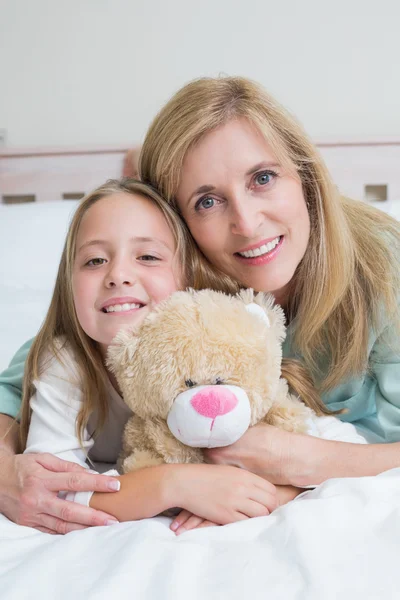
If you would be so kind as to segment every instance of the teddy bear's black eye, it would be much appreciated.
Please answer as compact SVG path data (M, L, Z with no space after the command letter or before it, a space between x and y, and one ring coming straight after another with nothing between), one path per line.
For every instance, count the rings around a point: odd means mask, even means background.
M196 386L197 384L190 379L186 379L188 380L185 380L185 385L189 388Z
M215 384L218 385L222 385L224 384L223 380L219 377L217 377L215 381Z

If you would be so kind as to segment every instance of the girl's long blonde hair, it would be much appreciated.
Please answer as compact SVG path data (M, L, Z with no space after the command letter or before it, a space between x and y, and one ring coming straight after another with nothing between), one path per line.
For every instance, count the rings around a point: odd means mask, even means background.
M152 185L176 209L176 197L183 161L188 151L206 134L233 119L244 118L251 122L263 135L281 165L300 177L310 216L311 232L307 250L292 280L286 312L290 320L295 320L295 346L306 366L317 380L321 377L320 365L324 362L328 364L327 376L320 384L321 391L327 391L348 377L361 373L367 368L369 335L371 330L379 331L383 325L383 317L398 321L397 299L400 281L398 261L400 242L400 227L397 221L365 204L342 197L334 185L318 151L292 116L257 84L242 77L221 77L196 80L183 87L161 110L149 128L142 150L139 168L141 178Z
M98 415L97 432L103 426L107 415L107 374L97 343L84 332L77 318L72 289L72 273L75 257L77 236L83 216L97 201L112 194L123 193L145 197L160 209L175 238L177 255L182 269L183 284L198 289L206 287L213 287L222 291L237 292L237 285L228 278L211 267L198 251L184 223L168 204L150 186L132 179L111 180L86 196L79 204L70 224L61 258L52 299L45 320L34 341L30 350L25 367L20 431L22 448L25 448L31 415L30 400L34 392L33 382L38 379L48 363L47 357L56 357L61 360L60 352L65 345L72 352L79 372L84 401L77 419L77 433L81 443L84 430L92 413L96 410Z

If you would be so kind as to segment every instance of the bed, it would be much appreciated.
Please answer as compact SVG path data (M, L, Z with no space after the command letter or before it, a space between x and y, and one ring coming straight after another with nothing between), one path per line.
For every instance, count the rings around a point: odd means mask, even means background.
M290 504L277 510L273 515L231 525L190 532L177 538L168 528L169 520L164 517L71 533L66 536L52 536L14 524L0 515L0 598L7 600L21 600L39 594L42 600L79 598L158 599L189 600L205 599L254 600L267 598L273 600L396 599L400 596L394 579L398 566L398 548L400 536L400 469L394 469L375 477L330 480L314 490L306 492ZM83 154L69 153L48 154L44 168L37 153L32 158L29 177L11 178L10 173L21 173L21 154L0 158L0 195L35 195L35 201L0 205L0 368L4 368L17 348L37 331L47 308L67 226L78 200L62 200L63 194L73 195L89 190L88 186L118 175L124 150L118 149L105 162L100 152L83 159ZM374 199L392 213L396 213L396 185L387 174L363 181L365 185L385 185L394 193L386 200ZM47 194L44 175L47 168L56 174L62 160L62 176L53 176L51 195ZM80 171L79 184L65 177L65 170L70 173ZM342 160L344 155L333 145L325 147L335 153ZM353 150L359 154L363 147L354 145ZM397 152L400 145L390 147ZM349 155L343 163L349 165ZM353 181L352 186L364 185Z

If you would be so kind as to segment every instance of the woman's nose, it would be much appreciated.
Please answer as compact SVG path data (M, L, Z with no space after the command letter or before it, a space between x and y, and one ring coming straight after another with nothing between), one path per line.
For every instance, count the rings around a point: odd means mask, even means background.
M252 238L256 236L259 230L263 220L262 215L257 206L256 206L250 201L245 203L244 202L236 203L232 210L231 219L231 230L235 235L239 235L245 238Z

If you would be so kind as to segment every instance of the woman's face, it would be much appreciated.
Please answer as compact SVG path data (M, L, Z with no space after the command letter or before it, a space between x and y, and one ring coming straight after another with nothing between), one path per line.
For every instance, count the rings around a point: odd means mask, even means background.
M245 119L231 121L208 134L188 152L184 160L180 184L177 194L177 202L183 216L201 250L214 265L246 286L259 291L272 292L280 303L285 304L288 285L305 253L310 235L310 221L300 179L287 171L280 165L262 135Z

